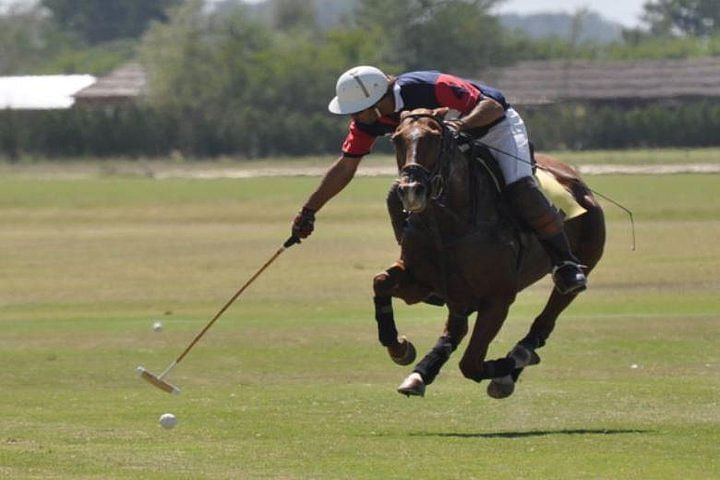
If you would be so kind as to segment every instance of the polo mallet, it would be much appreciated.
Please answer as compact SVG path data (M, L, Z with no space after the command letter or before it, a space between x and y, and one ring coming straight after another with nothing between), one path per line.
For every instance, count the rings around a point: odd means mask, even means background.
M138 375L143 379L152 385L168 393L179 394L181 389L164 379L171 371L189 352L219 318L245 290L248 286L254 282L266 268L270 266L285 250L295 244L300 243L300 238L294 235L285 241L283 245L230 299L195 337L182 353L159 375L156 375L147 370L142 366L138 366L136 370Z

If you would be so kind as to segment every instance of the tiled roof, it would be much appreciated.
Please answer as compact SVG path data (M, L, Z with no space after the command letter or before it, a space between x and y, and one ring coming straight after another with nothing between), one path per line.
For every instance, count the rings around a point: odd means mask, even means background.
M695 59L600 62L596 61L541 61L525 62L498 70L492 83L507 95L511 103L530 105L576 100L651 100L684 97L720 97L720 56Z
M133 100L137 97L143 95L146 91L147 80L145 72L141 65L134 63L128 63L114 70L106 76L102 77L94 84L78 92L74 96L79 104L85 103L104 102L119 102Z

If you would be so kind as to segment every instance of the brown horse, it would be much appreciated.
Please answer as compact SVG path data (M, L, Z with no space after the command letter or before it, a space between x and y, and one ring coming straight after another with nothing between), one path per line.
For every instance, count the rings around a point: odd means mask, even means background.
M535 350L543 346L553 330L558 316L574 299L576 294L561 294L554 289L544 309L534 321L528 333L504 358L486 361L488 346L499 331L518 292L551 272L551 262L536 238L514 220L502 198L502 183L480 156L465 153L453 134L443 123L444 110L419 109L403 114L393 137L400 177L388 197L388 205L396 234L401 245L401 258L392 266L374 278L375 309L380 341L397 364L408 365L415 360L415 349L411 342L398 335L393 316L391 297L401 298L408 304L424 302L447 306L448 314L443 334L436 344L398 388L399 393L421 396L468 332L468 316L477 311L474 328L459 367L464 376L478 382L489 378L488 395L501 399L513 393L516 380L525 366L540 363ZM605 240L604 216L591 191L572 168L547 155L536 155L537 167L551 173L587 212L566 222L565 229L573 249L588 274L601 258Z

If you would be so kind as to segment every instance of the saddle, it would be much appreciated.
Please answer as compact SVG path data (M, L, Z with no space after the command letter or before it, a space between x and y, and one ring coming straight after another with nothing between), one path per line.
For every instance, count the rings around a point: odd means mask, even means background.
M560 211L565 222L584 214L587 210L581 206L569 191L549 172L541 168L537 168L534 146L531 141L530 148L533 174L541 190L545 195ZM472 148L466 152L473 164L481 166L493 181L499 194L501 194L506 184L498 162L487 147L477 142L472 142Z
M503 197L506 183L498 162L488 148L478 142L473 142L473 147L465 153L470 166L470 170L474 211L472 218L477 219L477 198L479 194L477 186L480 182L492 183L498 198L497 206L500 217L500 221L510 228L510 234L514 239L517 258L516 268L520 269L526 255L526 251L532 241L536 238L535 234L530 228L519 221ZM533 175L541 191L559 211L564 222L584 214L587 210L579 204L573 196L557 179L552 173L542 168L537 168L537 164L532 143L530 147ZM480 177L489 178L492 182L488 182Z

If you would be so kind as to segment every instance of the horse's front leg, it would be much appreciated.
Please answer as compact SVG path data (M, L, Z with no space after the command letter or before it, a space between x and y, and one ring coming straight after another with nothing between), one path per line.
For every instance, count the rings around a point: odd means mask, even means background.
M398 388L398 392L407 395L424 396L425 387L433 382L442 367L466 335L468 330L468 314L464 311L455 311L450 308L443 335L438 340L436 344L415 367L413 371L401 384Z
M375 317L377 324L379 342L386 347L389 355L394 362L400 365L408 365L416 359L416 351L414 345L403 336L399 339L392 306L392 296L403 299L408 304L417 303L425 298L429 293L428 289L422 288L410 281L402 262L396 262L393 266L375 276L373 282L375 313Z
M510 306L514 300L514 296L497 296L485 303L479 311L468 346L460 363L460 370L465 377L479 382L485 379L490 379L507 375L511 373L515 366L513 361L506 358L489 361L485 360L489 345L496 336L503 324Z

